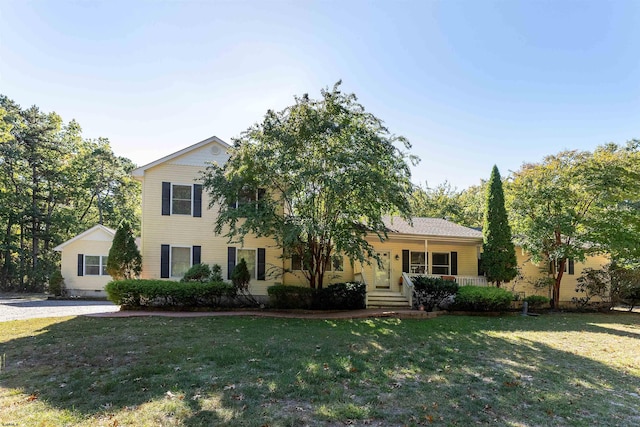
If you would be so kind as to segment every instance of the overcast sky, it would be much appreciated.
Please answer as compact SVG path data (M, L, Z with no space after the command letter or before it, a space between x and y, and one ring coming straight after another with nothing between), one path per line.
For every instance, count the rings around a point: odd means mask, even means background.
M67 122L74 118L81 124L85 138L108 137L115 153L142 165L214 135L228 142L262 117L269 108L279 110L293 103L293 96L308 93L313 97L342 78L344 91L355 93L366 109L385 121L391 132L407 137L422 161L413 171L413 182L434 186L447 180L460 190L488 178L493 164L497 164L504 176L524 163L540 161L544 155L567 149L591 150L607 141L621 143L640 136L640 1L513 1L452 0L446 1L46 1L0 0L0 91L24 107L35 104L45 111L56 111Z

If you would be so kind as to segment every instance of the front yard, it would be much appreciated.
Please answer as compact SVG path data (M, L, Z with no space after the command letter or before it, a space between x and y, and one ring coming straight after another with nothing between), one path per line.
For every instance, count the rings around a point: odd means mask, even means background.
M0 324L0 425L50 426L67 425L107 426L172 425L197 426L223 425L272 426L329 425L390 425L629 426L640 425L640 315L633 313L608 314L552 314L539 317L465 317L445 316L430 320L383 319L336 321L251 318L64 318L6 322Z

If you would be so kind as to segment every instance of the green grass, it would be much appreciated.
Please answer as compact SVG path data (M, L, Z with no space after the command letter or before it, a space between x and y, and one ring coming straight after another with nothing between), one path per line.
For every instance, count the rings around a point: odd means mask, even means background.
M395 425L632 426L640 424L640 315L632 313L611 314L555 314L538 317L462 317L446 316L431 320L382 319L337 321L249 318L59 318L0 323L0 353L6 361L0 373L0 425L50 426L67 425L108 426L176 425L181 426L238 425L252 426L353 425L391 426Z

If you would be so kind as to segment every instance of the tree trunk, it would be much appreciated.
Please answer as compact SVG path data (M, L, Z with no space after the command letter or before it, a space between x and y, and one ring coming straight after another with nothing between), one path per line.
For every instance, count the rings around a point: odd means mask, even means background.
M560 261L554 283L553 288L552 305L550 306L554 309L558 309L559 304L560 287L566 263L566 258L560 259Z

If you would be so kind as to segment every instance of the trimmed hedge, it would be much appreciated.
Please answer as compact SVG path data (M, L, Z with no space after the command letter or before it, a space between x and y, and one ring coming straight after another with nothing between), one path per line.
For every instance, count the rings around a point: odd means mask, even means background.
M531 295L523 299L523 301L527 302L530 309L535 309L544 307L545 305L548 306L551 300L547 297L538 295Z
M506 290L495 287L463 286L459 288L451 308L455 310L468 311L479 311L483 312L496 311L505 311L509 310L511 302L513 299L513 294Z
M452 299L459 289L459 285L454 280L446 280L439 277L434 277L418 276L411 279L414 285L413 294L413 308L418 309L421 305L427 311L433 311L436 307L440 308Z
M364 283L356 282L348 282L344 283L339 283L330 285L322 289L315 291L313 302L313 308L320 310L344 310L363 309L366 305L366 287Z
M268 292L270 299L270 306L274 308L285 309L339 310L358 309L365 308L365 301L366 287L363 283L355 282L347 282L330 285L322 289L315 290L308 287L279 285L272 286L268 288Z
M308 287L283 285L274 285L267 289L270 301L270 306L274 308L285 309L312 309L313 295L314 290Z
M160 306L171 307L219 307L225 298L231 298L235 296L235 290L232 284L221 282L211 282L207 283L193 282L183 283L164 280L145 280L131 279L109 282L105 288L109 300L126 308L151 306L156 307Z

